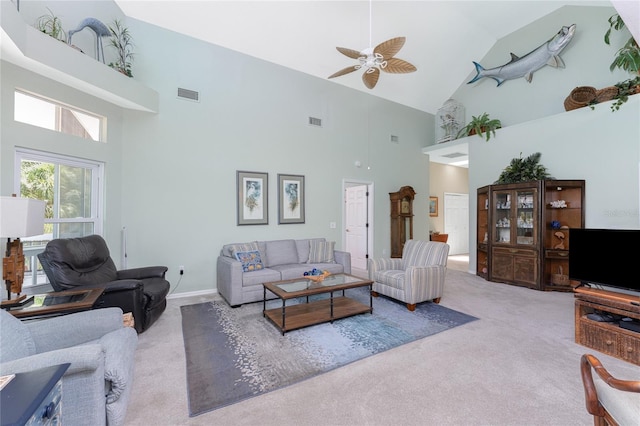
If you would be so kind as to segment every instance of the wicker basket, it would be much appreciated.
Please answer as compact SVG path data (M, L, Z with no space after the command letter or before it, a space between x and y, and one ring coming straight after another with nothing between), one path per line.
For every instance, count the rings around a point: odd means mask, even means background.
M568 111L587 106L591 102L595 100L597 91L594 87L588 86L580 86L573 89L568 97L564 101L565 110Z
M614 86L610 86L596 91L596 95L595 99L597 103L605 102L608 101L613 100L618 93L618 88Z
M551 274L550 278L551 284L558 285L565 285L565 286L569 284L569 279L568 275L564 274L563 275L563 270L562 266L559 266L558 269L557 274Z

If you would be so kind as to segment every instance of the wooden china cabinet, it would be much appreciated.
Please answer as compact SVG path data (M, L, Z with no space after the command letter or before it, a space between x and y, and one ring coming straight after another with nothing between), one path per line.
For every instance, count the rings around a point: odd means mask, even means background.
M584 190L585 184L583 180L542 180L530 182L490 185L477 189L477 255L476 274L490 281L507 283L539 290L558 290L571 291L576 283L571 283L568 278L568 264L569 228L584 228Z
M390 199L391 247L390 258L401 258L404 245L406 241L413 238L413 202L416 193L411 186L404 186L397 192L389 193Z

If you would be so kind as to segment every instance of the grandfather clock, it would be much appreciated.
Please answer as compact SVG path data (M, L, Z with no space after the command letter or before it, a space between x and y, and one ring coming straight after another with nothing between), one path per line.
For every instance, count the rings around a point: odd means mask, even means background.
M390 220L391 224L391 258L401 258L404 245L406 241L413 238L413 201L416 193L411 186L404 186L397 192L389 193L391 208Z

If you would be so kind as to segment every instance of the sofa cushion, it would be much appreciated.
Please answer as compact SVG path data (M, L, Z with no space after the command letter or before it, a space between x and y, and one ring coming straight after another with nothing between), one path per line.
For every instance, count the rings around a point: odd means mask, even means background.
M257 285L261 285L266 282L273 282L281 280L281 276L280 272L272 269L266 268L250 273L242 273L242 287L248 287Z
M257 240L252 242L244 243L236 243L227 245L223 247L223 254L229 257L236 258L235 254L238 252L243 252L250 251L259 250Z
M243 272L253 272L264 268L261 258L259 250L252 250L250 251L245 251L235 252L236 259L242 263Z
M310 242L310 249L308 263L335 263L334 254L334 250L335 242L319 241L314 240Z
M309 259L310 245L310 241L326 241L325 238L314 238L312 239L303 239L295 240L298 252L298 263L307 263Z
M265 266L269 267L286 264L294 264L298 263L298 254L295 242L292 238L287 240L275 240L266 242L266 257Z

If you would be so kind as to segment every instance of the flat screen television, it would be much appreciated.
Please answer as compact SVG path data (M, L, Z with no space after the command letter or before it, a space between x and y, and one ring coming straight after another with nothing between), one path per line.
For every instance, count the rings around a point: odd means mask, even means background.
M614 229L569 229L569 278L585 284L598 285L623 289L635 292L640 292L640 274L637 267L640 262L640 230Z

